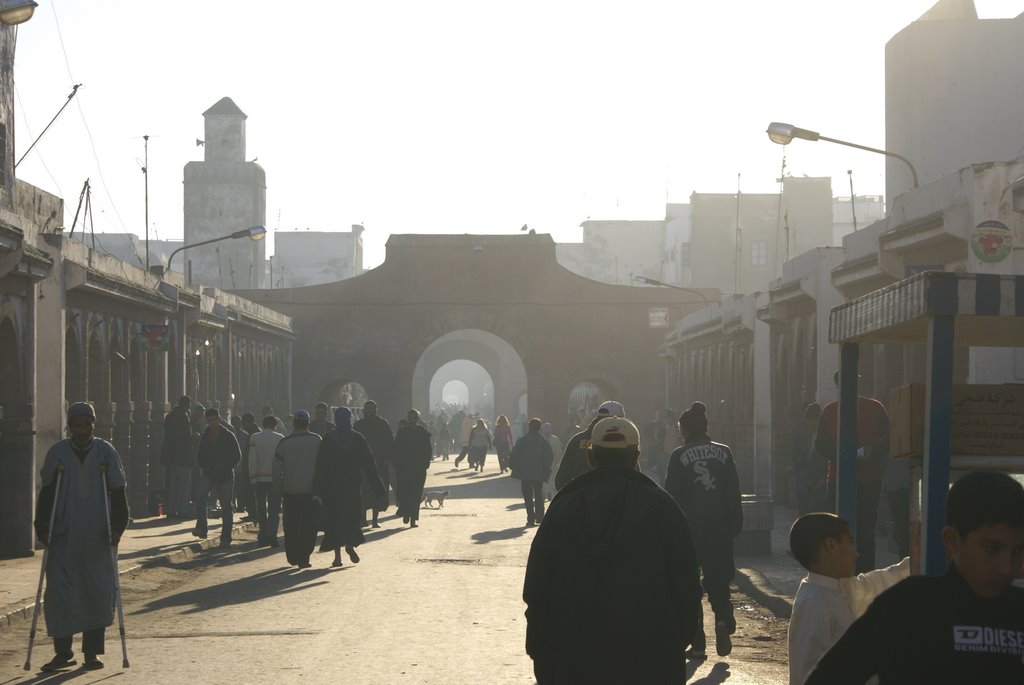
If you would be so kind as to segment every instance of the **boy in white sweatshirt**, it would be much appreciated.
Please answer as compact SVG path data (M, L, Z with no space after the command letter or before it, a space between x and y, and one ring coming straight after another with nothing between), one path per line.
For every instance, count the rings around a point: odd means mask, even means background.
M910 575L912 571L909 557L890 567L855 575L855 564L858 556L848 522L830 513L810 513L797 519L790 530L790 545L793 555L809 573L801 582L794 600L789 629L789 649L790 685L802 685L820 659L866 609L877 595Z

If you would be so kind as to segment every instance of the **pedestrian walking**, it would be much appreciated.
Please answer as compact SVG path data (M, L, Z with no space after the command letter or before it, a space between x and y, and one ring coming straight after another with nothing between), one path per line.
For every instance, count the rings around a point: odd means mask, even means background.
M523 589L527 623L526 649L533 661L538 685L569 683L684 683L687 677L684 651L695 630L700 597L697 567L686 519L672 498L636 468L641 438L634 424L623 418L606 418L594 425L587 457L594 468L576 478L557 493L532 543Z
M390 469L394 446L394 437L389 422L378 414L376 401L370 400L364 403L363 416L353 425L353 429L365 438L370 448L379 477L384 486L384 496L377 494L370 484L368 479L364 479L361 485L361 493L363 504L363 523L366 524L366 510L372 510L372 528L379 528L379 514L387 509L389 505Z
M198 493L196 524L192 534L204 540L208 534L207 508L210 493L213 492L220 506L222 523L220 542L222 548L230 545L233 525L232 496L234 481L234 469L242 459L238 443L234 435L221 424L221 417L217 408L210 408L205 411L207 427L200 440L198 450L198 460L201 472Z
M560 489L566 485L574 478L590 470L587 458L587 452L593 427L599 420L613 416L622 418L626 417L623 405L616 401L606 401L599 406L597 414L585 430L574 435L566 444L555 478L555 489Z
M790 466L786 473L794 477L795 497L799 516L803 516L811 511L814 492L825 471L819 459L813 457L814 435L821 412L821 407L817 402L806 404L801 418L793 427L791 440L790 459Z
M448 429L448 419L444 412L442 412L435 420L433 424L434 452L435 457L444 461L449 460L451 445L451 435Z
M461 411L461 423L458 429L460 452L454 463L455 468L457 469L461 461L467 457L469 450L469 441L470 435L475 423L475 419Z
M269 416L262 419L262 430L249 438L248 463L251 484L254 492L256 520L259 528L257 546L267 545L273 548L278 548L277 535L280 505L280 493L273 477L274 458L277 446L284 436L275 430L278 420L276 416Z
M315 546L317 533L312 492L318 454L322 440L319 435L310 431L310 415L304 410L297 410L293 417L294 431L279 441L274 454L273 481L279 488L283 499L283 522L286 558L289 564L302 568L310 568L310 557Z
M168 485L168 500L166 504L166 512L169 517L180 519L189 518L193 473L196 455L190 419L191 399L187 396L182 396L175 407L164 418L164 437L161 452L161 460L166 468Z
M420 414L416 409L410 409L407 414L406 425L400 427L395 439L394 456L399 488L397 492L398 505L404 521L412 527L417 527L426 474L431 461L430 432L420 423Z
M716 650L719 656L729 656L732 648L731 637L736 627L729 587L735 573L733 554L733 539L742 531L742 505L734 459L729 446L711 441L708 435L708 423L705 404L695 401L679 418L679 427L684 443L670 455L664 489L674 497L688 520L698 562L703 572L703 585L715 616ZM690 654L694 658L705 658L706 641L701 610L698 620Z
M314 500L323 510L325 533L320 551L334 550L333 567L340 567L342 563L340 552L343 546L353 564L359 562L359 556L354 549L365 541L361 528L362 514L362 503L360 493L361 478L365 475L376 494L383 496L385 491L376 469L371 451L364 437L352 429L352 411L346 407L338 407L334 414L336 428L321 441L316 461L313 492Z
M541 433L551 448L553 457L553 462L550 470L549 477L545 480L544 489L544 496L549 501L555 494L554 479L560 464L561 458L563 454L564 447L559 437L553 432L553 428L550 423L544 422L541 427Z
M249 467L250 437L260 432L261 428L257 425L255 415L250 412L246 412L241 416L241 427L234 432L241 452L241 459L236 471L234 494L237 505L236 511L245 511L242 521L256 521L256 500L254 488L250 478Z
M82 633L83 668L90 670L104 668L98 656L104 654L104 629L113 623L114 594L116 569L111 547L116 547L129 519L125 475L118 452L110 443L94 436L95 412L90 403L76 402L68 407L67 418L70 438L57 442L48 451L41 470L42 489L38 497L34 525L39 540L48 550L45 570L46 584L44 610L47 632L53 639L55 655L41 670L54 671L76 664L72 647L73 636Z
M890 419L883 404L874 399L858 395L857 402L857 457L856 472L857 494L856 517L857 572L875 569L875 532L879 502L882 490L883 476L890 452ZM838 430L838 402L834 401L825 405L818 420L814 446L818 456L828 461L827 480L827 501L830 510L834 512L836 507L836 465ZM835 371L834 382L839 385L839 372Z
M516 442L510 453L509 462L511 470L511 477L521 481L521 488L527 515L526 527L540 524L544 516L544 503L543 484L549 479L554 458L550 445L541 433L543 422L535 417L528 422L528 432Z
M492 441L490 433L483 419L477 419L475 426L471 429L468 446L468 461L471 468L482 472L488 451L492 445Z
M509 457L513 443L511 427L508 418L504 415L500 415L496 420L495 427L492 439L494 448L498 459L500 472L505 473L508 469L508 463Z
M326 402L318 402L314 408L315 418L309 423L309 431L317 434L322 438L328 433L334 429L335 425L328 419L329 407Z

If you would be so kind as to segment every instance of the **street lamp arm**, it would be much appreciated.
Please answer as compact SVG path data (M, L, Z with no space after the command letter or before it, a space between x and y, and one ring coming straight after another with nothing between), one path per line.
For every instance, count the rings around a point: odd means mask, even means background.
M704 293L699 290L662 282L656 279L642 276L637 276L633 279L638 282L650 285L674 289L698 295L703 301L705 306L709 306L709 302Z
M253 240L260 240L266 235L266 228L262 226L254 226L249 228L239 230L227 235L181 246L173 251L168 258L167 271L171 272L171 264L175 255L184 250L226 240L247 237Z
M829 142L880 154L897 159L905 163L909 169L912 175L913 187L918 187L918 176L915 168L909 159L899 154L889 151L838 139L828 137L819 134L818 139Z

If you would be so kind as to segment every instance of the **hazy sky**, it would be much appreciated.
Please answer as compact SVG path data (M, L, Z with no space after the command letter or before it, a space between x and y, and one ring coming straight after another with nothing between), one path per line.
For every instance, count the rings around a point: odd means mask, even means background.
M525 223L562 241L579 240L579 223L588 218L661 218L665 201L687 202L691 192L735 192L738 171L745 192L775 192L783 148L769 142L763 129L775 119L868 145L884 146L884 46L889 38L934 5L934 0L809 0L674 2L419 0L385 2L224 0L41 0L34 18L19 29L15 67L17 159L64 102L74 83L84 84L75 100L18 169L17 176L65 198L69 226L85 178L92 178L96 231L144 233L143 134L149 134L150 237L182 237L182 175L185 162L202 159L203 111L227 94L247 113L247 159L257 158L267 175L268 229L347 230L351 223L365 223L366 266L380 263L389 233L511 233ZM787 147L788 169L795 175L832 175L834 195L848 194L847 168L853 170L857 194L884 194L883 158L824 143L797 142ZM975 0L982 18L1011 17L1024 12L1024 0Z

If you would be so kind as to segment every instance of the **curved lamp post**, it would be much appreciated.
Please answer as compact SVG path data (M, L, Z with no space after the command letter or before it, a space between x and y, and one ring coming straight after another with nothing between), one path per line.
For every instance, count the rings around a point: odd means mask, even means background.
M634 281L643 284L655 286L671 288L695 294L702 298L705 306L709 306L709 302L707 298L702 292L698 290L661 282L661 281L643 276L634 276Z
M916 170L913 165L907 158L895 153L885 150L866 146L821 135L817 132L793 126L794 125L778 122L772 122L766 131L771 141L777 144L784 145L789 143L795 138L811 141L821 140L875 153L898 159L907 165L912 175L913 187L918 187L918 178Z
M239 230L227 235L182 246L173 251L169 257L166 270L170 273L172 260L176 254L184 250L225 240L248 237L255 242L264 238L266 234L266 226L258 225Z
M25 22L32 18L35 9L39 4L33 0L0 0L0 23L7 25L17 25Z

